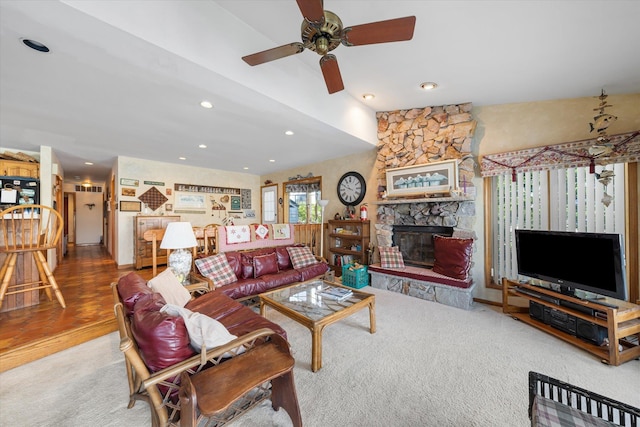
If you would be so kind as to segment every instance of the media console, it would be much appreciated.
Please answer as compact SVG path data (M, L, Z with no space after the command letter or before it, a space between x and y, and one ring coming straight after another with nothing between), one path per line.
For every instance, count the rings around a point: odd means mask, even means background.
M603 362L615 366L640 357L640 305L609 298L597 302L584 300L557 292L546 288L518 282L503 278L503 312L515 318L577 346L601 358ZM515 297L523 298L529 302L528 306L513 305L510 300Z

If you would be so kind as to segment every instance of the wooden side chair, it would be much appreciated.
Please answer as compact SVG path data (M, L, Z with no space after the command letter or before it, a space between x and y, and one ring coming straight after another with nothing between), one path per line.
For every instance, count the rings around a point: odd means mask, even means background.
M44 252L49 249L55 249L63 231L63 218L57 211L50 207L42 205L21 205L8 208L0 213L0 236L1 242L0 253L5 253L6 257L0 271L0 277L2 281L0 287L0 308L6 296L36 290L44 289L48 298L52 300L51 288L62 307L66 307L63 296L47 262ZM19 254L31 254L37 268L39 280L26 283L17 283L10 285L11 278L16 271L16 262Z

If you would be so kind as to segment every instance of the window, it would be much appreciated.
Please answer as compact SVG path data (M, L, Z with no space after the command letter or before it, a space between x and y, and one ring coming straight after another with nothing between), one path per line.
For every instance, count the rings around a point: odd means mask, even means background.
M494 283L500 283L503 277L514 279L517 275L517 267L514 232L515 228L567 231L598 232L617 233L625 235L625 214L624 163L595 168L598 174L605 170L613 171L614 175L607 187L598 181L597 175L590 173L588 167L522 172L518 173L514 182L508 173L491 178L492 204L492 247L491 274ZM608 196L612 196L608 207L603 202Z
M308 224L321 222L321 206L317 203L321 198L321 177L312 177L283 183L283 191L285 195L285 217L285 222L296 224Z

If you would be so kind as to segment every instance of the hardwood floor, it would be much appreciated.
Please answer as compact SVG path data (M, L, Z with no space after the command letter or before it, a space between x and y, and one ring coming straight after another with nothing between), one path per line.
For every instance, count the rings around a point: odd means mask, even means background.
M40 304L31 307L0 313L0 373L7 370L117 330L113 309L113 301L110 284L134 268L118 269L104 247L99 245L89 246L69 246L67 254L54 272L54 276L63 294L67 307L63 309L55 298L50 302L42 292ZM137 271L140 275L148 279L152 277L151 268Z

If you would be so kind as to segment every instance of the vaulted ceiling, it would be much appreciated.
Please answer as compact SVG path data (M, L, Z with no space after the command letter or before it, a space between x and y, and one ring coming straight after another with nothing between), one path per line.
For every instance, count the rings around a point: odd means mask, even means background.
M7 148L37 152L40 145L51 146L62 163L66 181L103 181L118 155L261 175L367 150L376 144L375 112L469 102L479 106L594 96L604 89L610 94L640 93L640 1L478 1L326 0L323 7L339 15L345 26L416 15L415 33L411 41L348 47L343 45L334 50L346 89L329 96L318 64L319 56L310 50L251 68L240 57L300 40L301 12L294 0L100 1L14 1L0 1L0 152ZM51 49L47 54L27 48L21 41L33 38ZM438 89L426 93L418 86L427 80L438 83ZM213 109L201 108L201 100L211 101ZM375 93L375 99L365 102L363 93Z

